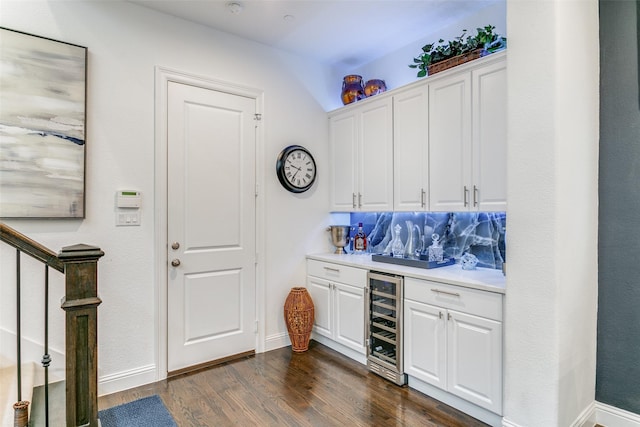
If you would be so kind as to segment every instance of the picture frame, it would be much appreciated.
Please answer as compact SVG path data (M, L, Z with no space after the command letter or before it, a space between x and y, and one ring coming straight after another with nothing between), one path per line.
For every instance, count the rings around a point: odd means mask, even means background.
M0 27L0 218L85 218L86 119L87 48L77 45Z

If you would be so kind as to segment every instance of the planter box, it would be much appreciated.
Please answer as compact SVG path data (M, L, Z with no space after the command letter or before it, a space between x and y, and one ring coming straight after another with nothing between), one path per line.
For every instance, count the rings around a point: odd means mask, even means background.
M484 49L480 48L470 52L447 59L427 66L428 75L432 75L436 73L470 61L484 56Z

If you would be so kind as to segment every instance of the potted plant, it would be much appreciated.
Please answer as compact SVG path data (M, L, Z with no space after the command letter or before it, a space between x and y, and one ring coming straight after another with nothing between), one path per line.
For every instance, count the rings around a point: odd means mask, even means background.
M419 69L416 77L423 77L427 75L431 75L435 73L494 52L502 49L506 47L506 38L494 33L495 26L489 25L482 28L477 28L477 34L473 36L466 34L467 30L463 30L461 35L446 43L441 38L437 45L433 43L427 44L422 48L422 53L413 59L413 63L408 67Z

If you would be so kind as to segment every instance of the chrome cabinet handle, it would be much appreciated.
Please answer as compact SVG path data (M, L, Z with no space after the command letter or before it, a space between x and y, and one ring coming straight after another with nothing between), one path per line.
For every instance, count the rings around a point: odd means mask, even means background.
M352 193L352 204L353 208L356 208L356 194L354 193Z
M426 207L426 191L423 189L421 189L421 205L423 208Z
M441 290L434 288L432 288L431 291L434 292L441 294L449 295L451 296L460 297L460 294Z
M442 319L443 318L443 314L440 310L439 314L439 318Z
M452 318L451 313L448 313L448 319L446 320L451 320Z
M340 270L336 268L326 267L325 265L324 269L326 270L333 271L337 273L341 272L340 271Z
M362 206L362 197L361 193L358 193L358 207L361 208Z
M478 194L478 189L475 184L473 187L473 203L474 207L478 206L477 196Z
M171 261L171 265L174 267L176 267L180 266L181 263L179 259L174 259Z
M180 247L180 246L179 242L173 242L171 246L172 249L175 250L179 249Z
M464 186L463 189L463 205L465 208L468 204L468 192L469 192L466 186Z

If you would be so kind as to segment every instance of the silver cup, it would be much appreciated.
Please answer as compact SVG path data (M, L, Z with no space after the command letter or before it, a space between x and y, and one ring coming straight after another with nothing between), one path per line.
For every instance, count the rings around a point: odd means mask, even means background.
M331 234L332 243L336 248L335 254L345 254L344 247L348 245L349 239L350 226L333 225L328 228Z

